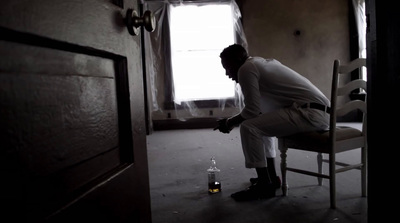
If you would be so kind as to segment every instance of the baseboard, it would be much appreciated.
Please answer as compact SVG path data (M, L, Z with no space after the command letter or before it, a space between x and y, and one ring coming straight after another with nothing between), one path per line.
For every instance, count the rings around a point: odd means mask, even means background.
M157 120L153 120L153 130L156 131L164 130L181 129L193 129L210 128L214 128L218 119L219 118L193 118L184 121L177 119Z

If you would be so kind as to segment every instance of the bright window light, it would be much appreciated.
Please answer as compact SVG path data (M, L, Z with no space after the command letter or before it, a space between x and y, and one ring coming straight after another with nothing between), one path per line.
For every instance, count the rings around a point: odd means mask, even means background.
M367 28L366 18L364 14L363 16L362 23L362 30L364 30L363 36L364 48L362 49L361 56L362 58L366 58L367 57L366 42L366 37L365 33ZM366 67L363 67L362 70L362 76L363 80L367 81L367 71ZM365 2L363 2L362 5L363 13L365 10Z
M174 87L174 101L179 104L184 101L209 100L234 97L235 93L235 87L234 82L225 75L225 71L221 65L219 55L222 50L229 45L234 43L234 34L232 9L229 4L218 4L201 6L189 5L183 5L171 6L170 20L171 48L172 67Z

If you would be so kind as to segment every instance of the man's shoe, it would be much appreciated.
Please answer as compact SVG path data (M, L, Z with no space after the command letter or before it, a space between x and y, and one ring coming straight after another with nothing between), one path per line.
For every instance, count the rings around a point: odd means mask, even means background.
M279 176L276 176L276 179L272 181L272 184L276 187L274 188L279 189L281 186L281 180ZM258 178L250 178L250 181L252 185L256 184L258 182Z
M272 184L259 184L257 183L252 185L248 188L242 191L237 192L231 195L232 198L236 201L250 201L255 200L266 199L271 198L276 196L275 193L276 190Z

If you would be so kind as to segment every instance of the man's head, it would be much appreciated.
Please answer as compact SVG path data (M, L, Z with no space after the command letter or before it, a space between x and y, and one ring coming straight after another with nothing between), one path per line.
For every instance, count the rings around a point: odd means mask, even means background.
M221 52L220 56L222 65L226 71L226 75L230 78L237 82L238 82L238 71L241 66L246 60L249 56L245 48L242 46L238 44L234 44L227 47Z

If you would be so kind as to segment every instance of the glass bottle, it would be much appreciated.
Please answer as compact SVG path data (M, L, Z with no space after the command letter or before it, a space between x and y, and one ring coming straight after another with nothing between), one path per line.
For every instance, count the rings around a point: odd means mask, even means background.
M207 170L208 174L208 189L209 193L213 193L211 194L217 193L221 191L221 184L219 180L219 175L220 169L218 169L216 165L216 161L214 157L212 157L211 160L211 165L209 169Z

